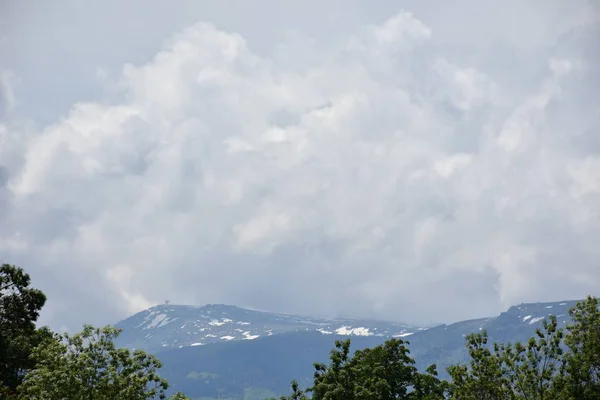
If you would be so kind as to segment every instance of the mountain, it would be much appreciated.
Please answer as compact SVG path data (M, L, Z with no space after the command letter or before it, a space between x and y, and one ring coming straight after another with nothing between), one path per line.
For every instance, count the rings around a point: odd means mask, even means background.
M138 313L116 324L123 332L119 338L118 344L123 347L140 349L150 352L164 351L170 349L191 346L200 346L229 341L252 340L284 333L304 331L316 331L326 335L357 336L373 336L386 338L407 336L426 328L389 322L349 319L325 319L248 310L228 305L208 305L200 307L164 304L156 306Z
M470 320L432 327L414 327L388 322L356 320L351 319L331 320L251 311L232 306L214 305L199 307L161 305L139 313L116 325L124 330L117 344L131 348L142 348L154 352L164 364L162 373L170 382L174 391L182 390L192 398L205 400L220 398L252 400L287 393L291 379L297 379L304 387L311 383L314 362L326 362L335 340L351 337L353 350L379 345L392 336L401 336L410 342L411 355L416 359L418 368L423 369L435 362L443 376L448 365L467 360L467 354L464 347L466 335L485 329L493 342L526 341L549 315L556 315L561 326L568 322L568 311L577 301L564 302L520 304L497 316Z
M458 322L448 325L441 325L418 333L410 337L410 343L411 355L416 359L418 367L424 368L433 363L437 364L440 372L444 372L447 367L455 363L466 361L468 355L464 347L466 335L486 329L491 342L505 343L510 342L525 342L534 335L536 329L541 327L545 319L552 315L556 316L559 327L564 327L569 320L569 310L576 305L577 301L560 301L562 302L521 304L510 308L496 317L484 318Z

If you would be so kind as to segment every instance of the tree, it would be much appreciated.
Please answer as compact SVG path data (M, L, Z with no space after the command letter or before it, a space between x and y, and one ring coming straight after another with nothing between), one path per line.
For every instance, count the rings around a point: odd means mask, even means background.
M508 383L503 372L501 357L490 349L488 345L488 336L485 330L483 332L471 334L466 337L466 345L471 359L468 367L465 365L454 365L448 368L448 372L452 378L451 389L451 398L458 400L497 400L510 399L509 392L507 389Z
M417 374L415 378L414 389L414 398L421 400L442 400L446 399L450 388L449 382L439 379L436 365L434 364L428 367L425 372Z
M543 322L543 329L536 329L535 336L530 338L526 346L519 343L503 345L495 345L496 352L500 355L503 367L503 373L507 380L510 391L521 399L542 400L552 400L556 398L555 389L555 380L562 364L563 349L561 347L563 332L557 328L557 320L555 316L551 316Z
M46 296L39 290L30 287L31 280L29 275L22 268L4 263L0 268L0 394L7 396L15 393L17 386L21 383L26 372L33 367L34 363L30 356L32 349L45 339L51 337L51 332L46 328L37 329L35 324L39 316L39 312L46 302Z
M564 358L564 363L560 375L557 379L557 383L560 387L562 398L568 399L585 400L600 399L600 315L598 299L590 296L584 301L578 303L569 313L572 321L567 327L567 333L564 341L568 349Z
M318 363L314 364L315 369L313 386L305 391L300 390L295 380L292 384L292 395L287 397L283 396L279 400L307 400L306 392L312 392L312 400L389 400L393 399L422 400L437 400L444 399L447 387L447 383L438 379L435 365L430 366L425 374L420 374L415 367L415 362L410 356L407 342L397 339L391 339L378 346L357 351L351 356L350 350L351 340L336 341L334 349L330 353L330 360L329 365Z
M116 348L113 341L121 331L113 327L95 328L86 324L82 332L72 335L56 335L54 339L46 340L34 350L33 355L37 363L35 369L28 372L19 390L22 399L37 400L85 399L89 400L142 400L159 398L164 399L168 383L156 373L162 365L158 359L140 350L131 352L127 349ZM185 398L179 393L177 399Z
M353 384L355 384L354 376L351 376L351 367L348 365L350 360L350 348L351 342L349 339L344 341L339 340L335 342L335 346L330 353L330 362L329 366L322 363L315 363L314 383L313 387L309 389L313 394L313 399L318 400L349 400L353 399Z
M414 385L417 372L415 361L411 358L407 343L400 339L390 339L382 345L357 351L352 360L351 367L354 372L352 375L356 381L354 393L356 399L386 400L391 399L407 399L409 391Z

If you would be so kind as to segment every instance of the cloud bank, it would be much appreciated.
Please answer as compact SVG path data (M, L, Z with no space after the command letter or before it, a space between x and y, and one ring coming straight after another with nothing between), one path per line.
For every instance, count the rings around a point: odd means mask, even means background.
M445 321L491 314L518 302L578 298L600 291L600 201L599 26L596 12L586 2L549 2L548 12L515 1L481 13L462 30L459 15L478 11L475 1L461 1L456 8L445 10L426 5L374 11L369 22L344 13L327 13L313 33L305 20L268 41L206 18L174 28L175 33L155 40L153 55L132 63L116 56L84 80L80 71L71 81L66 74L78 65L48 66L60 79L47 84L35 103L33 78L45 65L29 66L21 75L14 65L2 65L0 131L0 259L25 266L51 298L43 321L72 330L84 322L107 323L169 298L172 303L228 303L280 312L364 316L414 322ZM16 47L18 40L8 34L3 43ZM153 18L161 13L152 2Z

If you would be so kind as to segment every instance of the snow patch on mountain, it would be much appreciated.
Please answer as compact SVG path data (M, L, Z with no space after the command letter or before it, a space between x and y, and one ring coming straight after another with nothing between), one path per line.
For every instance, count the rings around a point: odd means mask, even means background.
M532 325L536 323L537 322L544 320L546 318L545 316L541 316L541 317L532 318L529 322L530 325Z
M261 336L259 335L252 335L251 336L250 331L245 331L247 332L243 332L243 336L244 336L243 340L252 340L257 338Z
M335 334L336 333L340 335L346 335L367 336L371 336L374 334L370 332L368 328L362 327L353 328L348 326L343 326L335 330Z
M205 345L224 341L245 340L252 340L284 333L317 331L323 334L343 336L376 336L386 338L409 331L414 332L424 327L412 327L391 322L362 320L347 318L332 319L290 315L250 310L228 305L185 306L164 304L156 306L136 314L118 323L117 327L124 330L117 340L120 346L131 348L138 348L148 351L158 351L170 348ZM178 320L177 324L171 323Z

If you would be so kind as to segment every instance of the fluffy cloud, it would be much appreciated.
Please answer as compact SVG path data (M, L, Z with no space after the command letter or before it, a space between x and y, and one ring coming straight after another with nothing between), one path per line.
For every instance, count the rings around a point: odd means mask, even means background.
M596 49L599 29L583 2L554 26L549 12L528 37L516 38L506 33L506 25L490 15L484 38L476 42L436 22L443 10L420 10L427 18L401 10L342 34L318 37L317 43L303 32L289 33L269 51L257 51L243 34L205 22L194 23L171 37L149 61L123 64L117 79L107 83L111 94L100 99L73 102L65 116L46 119L19 105L14 73L0 75L5 109L0 133L0 258L25 266L51 298L44 320L69 329L83 322L110 322L163 300L198 304L222 302L285 312L365 316L412 321L449 320L493 313L515 302L583 297L600 289L600 220L600 152L597 90L591 88L600 64ZM565 4L553 1L555 12Z

